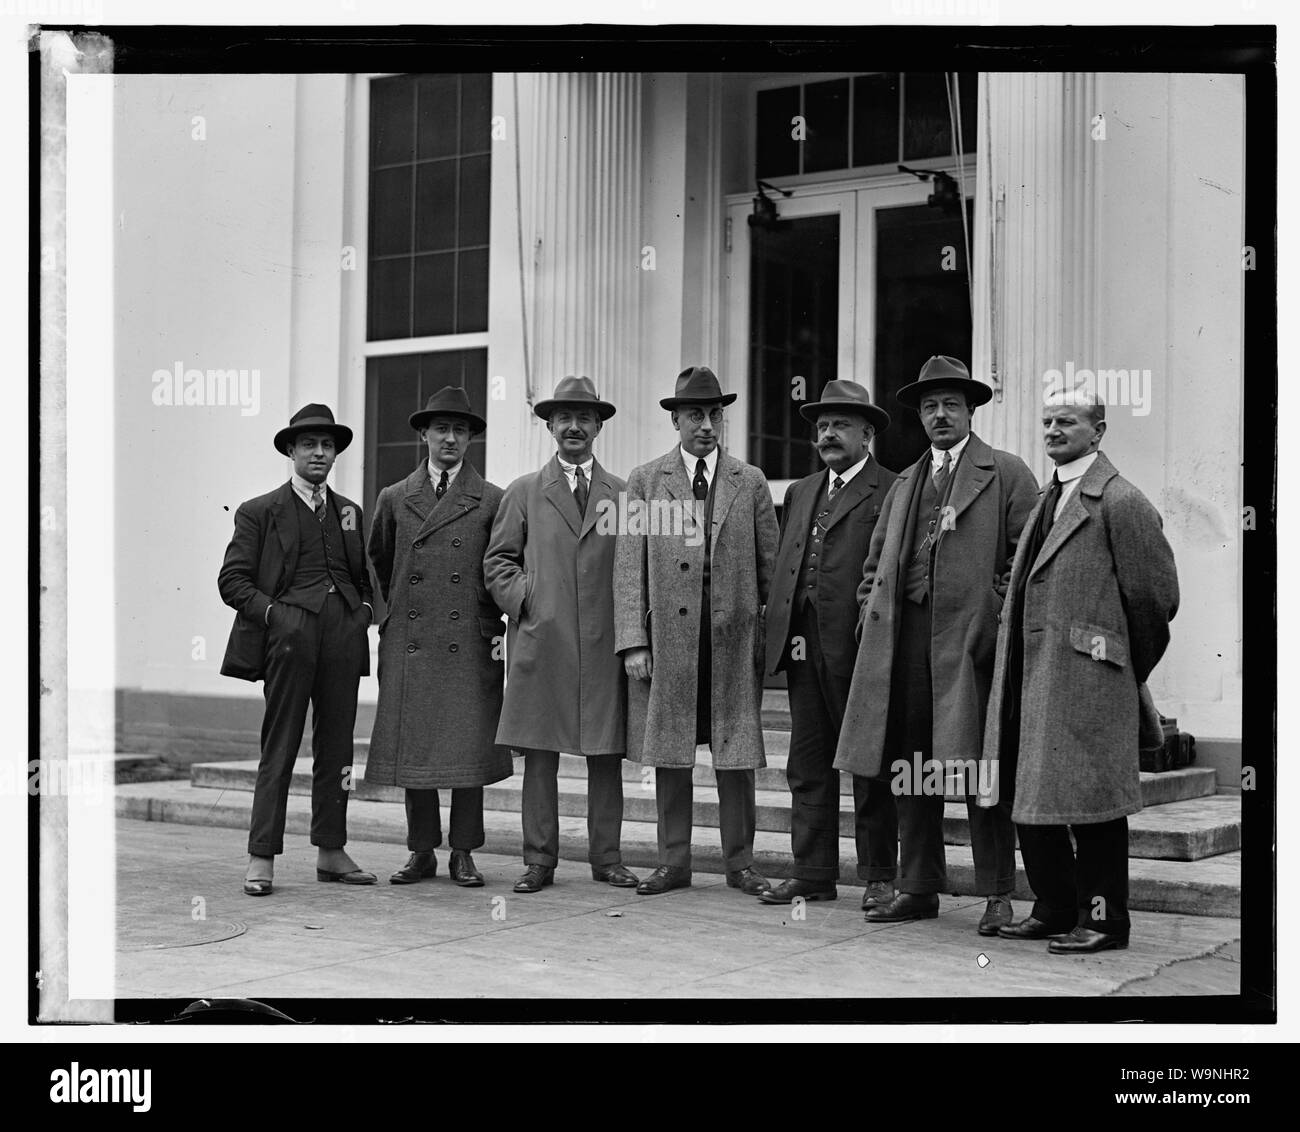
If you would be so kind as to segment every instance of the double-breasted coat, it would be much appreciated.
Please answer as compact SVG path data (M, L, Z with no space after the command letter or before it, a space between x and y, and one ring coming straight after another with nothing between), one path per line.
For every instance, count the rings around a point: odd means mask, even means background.
M695 500L679 446L667 454L635 469L628 478L628 533L619 533L614 580L616 651L649 646L652 659L652 680L628 679L628 758L653 766L690 767L695 764L696 701L704 553L703 533L674 518L694 515ZM762 607L767 599L779 530L767 482L760 470L719 451L715 474L710 566L712 683L711 748L716 769L751 769L765 766L761 721L761 682L765 651ZM639 515L650 529L638 531L632 524Z
M1029 573L1023 591L1023 674L1012 817L1019 824L1090 824L1108 821L1141 810L1139 767L1139 689L1166 650L1179 597L1175 563L1157 511L1136 487L1122 477L1100 451L1061 509L1034 563L1027 562L1028 538L1014 560L1010 593L1016 595L1021 574ZM1009 605L999 635L984 747L985 760L999 757L1004 739L1003 703L1014 610ZM1046 488L1028 521L1031 530L1045 501Z
M388 608L379 628L379 696L364 780L414 789L470 787L499 781L513 773L510 752L494 744L502 700L504 622L486 587L481 566L503 492L466 463L438 502L425 462L403 481L386 487L378 497L367 549Z
M933 728L931 757L944 763L951 759L978 761L980 757L1000 612L1016 547L1037 495L1037 480L1019 457L990 446L972 433L955 468L945 516L939 527L931 557L932 611L931 655ZM894 655L906 577L901 559L912 546L913 493L919 491L930 472L931 456L928 446L918 461L900 474L887 495L873 536L859 591L860 640L834 766L859 775L875 777L882 772Z
M495 520L483 569L489 594L509 618L506 686L497 742L506 746L591 755L625 752L626 693L622 662L615 652L613 574L616 543L616 509L627 484L593 461L585 513L581 513L557 457L553 457L541 470L516 479L506 490Z

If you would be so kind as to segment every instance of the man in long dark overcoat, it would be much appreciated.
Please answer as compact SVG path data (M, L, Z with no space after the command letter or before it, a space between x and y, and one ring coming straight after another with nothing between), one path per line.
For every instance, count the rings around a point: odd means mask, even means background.
M900 840L898 893L890 903L867 909L868 922L890 922L936 917L940 892L948 890L943 835L945 787L951 775L966 798L977 891L988 899L978 930L990 936L1013 917L1010 896L1015 884L1014 831L1009 806L977 807L978 772L1000 609L1018 539L1036 496L1036 480L1020 457L991 447L970 430L973 411L993 396L988 384L971 379L963 362L937 355L926 362L917 381L899 390L897 400L917 411L931 443L915 464L901 473L888 493L873 538L860 589L861 637L835 765L866 777L886 773L896 796Z
M733 458L718 448L724 410L737 396L723 393L712 370L698 365L679 374L674 395L659 402L670 413L679 441L667 454L635 469L628 479L626 529L619 534L615 572L615 643L628 675L628 755L655 769L660 866L636 888L639 894L657 894L691 884L693 769L699 756L711 760L719 795L719 820L727 884L753 896L771 886L752 866L756 819L754 770L765 766L761 719L763 615L778 538L778 527L767 481L758 469Z
M1001 805L1014 786L1013 814L1027 878L1037 900L1029 917L998 931L1005 938L1041 940L1055 953L1072 954L1126 948L1129 939L1127 815L1140 810L1139 747L1141 688L1167 648L1179 598L1175 563L1157 511L1136 487L1119 475L1099 446L1106 428L1104 404L1085 391L1054 396L1043 408L1044 438L1055 472L1029 519L1016 556L1000 631L983 756L1000 788Z
M635 887L638 879L622 864L620 847L623 806L622 767L625 749L625 679L614 645L613 572L617 533L599 520L615 512L627 485L596 462L592 447L604 421L615 415L615 406L599 398L589 377L565 377L556 385L553 397L536 403L533 412L547 422L558 451L539 471L520 477L506 488L483 568L490 594L509 617L506 691L496 741L523 754L522 824L525 871L514 890L531 894L552 883L559 852L558 766L560 753L586 756L589 857L593 879L619 887Z
M829 381L816 402L800 406L800 414L816 428L815 444L826 468L789 485L781 512L781 537L768 609L767 666L769 672L786 671L792 724L787 772L791 796L792 877L758 898L766 904L790 904L797 896L807 900L836 899L839 864L840 773L832 767L856 656L857 588L885 495L897 476L873 459L869 446L875 434L889 428L890 415L871 403L866 389L855 382ZM887 782L853 776L854 818L859 878L867 884L863 900L892 900L897 850L897 830L893 796Z
M482 563L502 493L464 460L473 434L484 431L486 421L472 410L464 389L447 385L409 419L428 447L428 458L403 481L386 487L379 495L367 549L388 608L379 628L379 695L365 778L368 783L404 786L410 859L389 878L393 884L413 883L436 874L435 850L442 840L438 790L451 790L449 875L458 886L477 887L484 883L470 853L484 844L483 786L507 778L513 770L509 751L494 744L502 700L504 624L484 582Z

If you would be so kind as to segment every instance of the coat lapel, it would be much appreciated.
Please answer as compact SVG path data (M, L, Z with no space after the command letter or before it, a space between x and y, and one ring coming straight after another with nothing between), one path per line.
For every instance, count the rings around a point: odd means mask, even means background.
M472 466L465 462L441 501L424 513L422 524L415 537L421 539L478 507L482 499L483 480ZM414 500L418 498L420 504L427 505L427 497L423 489L428 486L428 495L433 495L426 463L408 479L407 505L414 505ZM418 485L411 482L416 476L422 481Z
M991 447L972 433L954 473L954 479L948 503L953 508L951 521L941 526L941 533L949 528L994 479L996 471Z
M577 503L569 486L567 479L559 465L558 456L553 456L550 462L546 465L544 475L543 494L561 515L574 535L580 535L583 518L578 509ZM592 511L590 495L587 508Z
M1083 503L1083 497L1100 498L1106 482L1118 473L1106 457L1100 452L1069 497L1049 532L1046 540L1030 570L1030 577L1042 569L1074 532L1090 519L1089 508Z
M844 519L855 507L872 496L878 484L878 465L872 457L862 469L843 489L843 498L833 501L836 506L826 526L827 533ZM819 495L827 490L826 485L829 478L829 468L819 484Z
M886 533L886 548L882 548L881 571L889 570L898 575L904 573L915 539L915 523L917 515L917 493L921 491L924 483L923 477L929 474L930 451L928 446L915 464L901 474L896 482L897 502L901 503L906 496L905 505L900 508L896 503L891 511L889 528ZM886 550L892 543L893 551L887 554Z
M695 500L690 479L686 473L680 446L675 446L660 462L661 479L669 497L680 500Z
M599 518L600 510L599 504L605 501L617 502L615 484L603 467L593 458L591 478L591 487L586 510L583 516L580 537L585 537L593 528Z
M730 508L739 493L739 483L743 464L720 450L715 468L716 485L712 521L714 535L712 545L717 545L716 531L720 530Z
M822 494L826 489L826 478L823 473L818 479L801 490L797 490L793 496L789 514L784 517L786 531L796 531L805 536L810 528L815 507Z

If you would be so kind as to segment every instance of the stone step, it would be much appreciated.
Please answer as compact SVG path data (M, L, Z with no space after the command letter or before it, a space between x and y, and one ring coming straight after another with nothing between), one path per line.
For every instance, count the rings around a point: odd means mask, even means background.
M1224 795L1154 805L1130 817L1129 856L1155 859L1194 860L1236 850L1240 847L1240 797ZM258 765L252 761L192 765L191 779L196 788L253 791ZM790 830L790 798L787 790L756 790L756 828L761 831L788 835ZM654 823L657 815L652 775L624 790L624 820ZM522 810L522 773L485 788L485 809L517 814ZM584 769L579 777L559 778L559 814L566 817L585 817L587 786ZM969 845L970 839L966 803L952 800L945 805L944 838L949 845ZM719 823L717 786L699 783L694 790L694 824L715 829ZM365 783L363 767L357 766L354 775L355 799L400 804L405 796L401 788ZM291 794L310 795L311 779L310 760L298 759L291 782ZM853 837L853 798L840 795L840 836Z
M1211 916L1240 916L1241 853L1235 852L1191 862L1134 858L1130 863L1130 906L1137 910ZM119 817L231 829L232 846L241 850L251 811L251 793L236 790L216 795L181 781L121 785L116 792L116 812ZM393 844L392 860L363 860L358 863L384 876L405 861L405 814L400 807L355 798L349 805L349 836L356 840ZM634 870L646 871L658 864L657 831L653 822L625 821L622 830L623 861ZM789 837L778 833L760 831L755 837L755 868L775 880L790 876ZM485 814L486 843L482 851L520 857L519 818L514 814L492 809ZM585 818L560 818L561 870L577 873L588 868ZM953 894L975 895L973 866L968 846L954 845L946 850L949 887ZM701 872L725 872L717 831L697 830L692 867ZM842 838L839 845L842 900L858 900L854 842ZM310 828L310 799L293 793L288 799L286 832L306 836ZM1017 901L1032 899L1017 855ZM1027 914L1029 907L1021 905L1016 913Z

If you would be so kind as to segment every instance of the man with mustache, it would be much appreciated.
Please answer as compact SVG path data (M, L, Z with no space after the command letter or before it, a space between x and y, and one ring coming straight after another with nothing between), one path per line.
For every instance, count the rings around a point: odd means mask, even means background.
M894 922L937 917L940 892L949 891L943 840L944 789L914 769L935 762L942 768L978 769L1000 612L1017 543L1038 491L1032 473L1018 456L991 447L970 430L974 409L993 397L988 384L971 379L965 365L955 358L934 355L923 366L917 381L897 391L899 402L917 411L931 443L915 464L901 473L888 493L872 539L860 589L860 642L834 766L866 777L884 776L895 790L900 834L898 893L891 902L867 909L867 922ZM1007 803L984 809L976 804L977 782L964 781L977 892L987 898L978 933L991 936L1011 921L1015 879L1014 832Z
M616 406L601 400L588 377L563 377L551 398L536 403L534 414L546 421L558 451L540 471L518 478L505 490L483 567L490 594L509 617L507 685L497 741L524 754L522 813L524 872L513 891L531 894L552 883L559 858L559 815L557 781L560 752L586 757L588 849L593 880L617 887L635 887L639 879L622 864L620 846L623 805L622 769L625 749L626 684L614 646L613 572L616 538L596 524L603 508L616 505L627 485L594 460L593 443Z
M826 468L791 484L785 494L767 630L767 670L787 673L792 728L786 773L791 793L792 877L758 898L765 904L790 904L796 896L809 900L835 900L839 863L840 773L832 767L856 656L857 588L884 497L897 475L875 462L868 448L875 434L889 428L889 414L871 403L866 388L852 381L828 381L819 401L800 406L800 414L816 428L816 449ZM887 782L853 776L858 878L866 884L863 907L892 900L897 850L897 818Z

